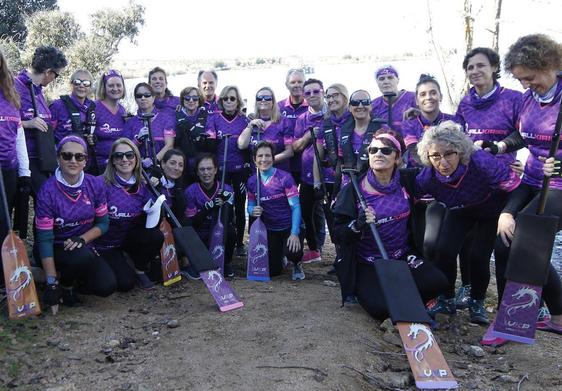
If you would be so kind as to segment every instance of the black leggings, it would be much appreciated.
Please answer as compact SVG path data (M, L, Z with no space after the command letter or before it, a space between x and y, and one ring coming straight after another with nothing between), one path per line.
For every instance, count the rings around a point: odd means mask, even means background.
M235 245L239 246L243 245L243 241L246 224L246 211L245 207L246 203L246 182L248 178L245 172L226 172L225 181L227 184L231 185L234 191L234 217L236 230L235 241Z
M282 231L277 231L267 230L269 265L270 277L281 275L283 267L282 262L283 256L286 256L289 262L296 264L301 261L303 253L303 235L299 235L300 245L300 250L293 252L289 251L287 244L287 240L290 235L290 228Z
M473 236L472 246L470 246L469 258L470 268L471 298L479 300L485 298L490 276L489 263L495 240L497 227L497 216L487 219L479 219L472 216L470 211L461 209L453 210L447 209L443 218L437 241L427 253L432 255L432 259L438 268L442 270L448 280L448 286L444 293L445 298L453 298L455 291L455 283L457 275L457 257L467 236L472 232Z
M358 301L363 308L375 319L384 320L389 316L389 312L373 265L358 261L357 266L356 293ZM423 264L414 269L410 269L413 278L423 302L424 303L441 294L448 284L447 279L440 270L431 263L425 260ZM401 261L391 261L394 262L403 262Z
M5 192L7 200L9 214L11 217L14 204L15 197L17 189L17 170L2 169L1 173L4 183ZM10 228L10 222L5 220L4 202L0 202L0 221L2 222L0 225L0 240L4 240ZM3 269L4 268L0 267L0 285L4 285L4 280Z
M60 275L60 282L63 287L72 287L77 280L83 282L87 291L95 295L103 297L109 296L116 290L117 284L115 274L105 260L93 250L85 246L69 251L64 251L64 244L54 244L54 259L56 268Z
M313 186L305 183L301 183L299 191L299 198L301 206L302 217L305 225L305 235L309 249L312 250L320 250L320 243L318 243L318 237L317 233L320 228L316 226L315 217L315 209L319 207L320 201L315 199L314 188ZM334 241L333 230L334 221L332 212L330 208L324 208L324 214L328 227L332 241ZM329 194L333 188L333 184L326 183L326 187Z
M547 283L543 287L542 296L548 307L552 315L562 315L562 283L560 277L552 264L550 264ZM510 198L509 205L520 205L519 211L529 213L536 213L539 197L539 189L533 188L522 183L513 193ZM510 248L506 247L498 235L495 245L496 276L497 282L499 303L500 304L506 282L504 277L509 257ZM544 214L557 216L559 217L558 230L562 230L562 190L549 190Z

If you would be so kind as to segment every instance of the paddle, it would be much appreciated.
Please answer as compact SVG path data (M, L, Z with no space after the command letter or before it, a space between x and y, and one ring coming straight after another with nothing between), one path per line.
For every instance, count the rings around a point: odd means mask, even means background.
M35 129L34 135L36 142L37 153L40 171L53 173L58 165L56 157L56 149L53 129L51 125L47 122L48 130L45 132ZM30 92L33 109L34 113L34 117L39 117L34 86L31 80L28 85Z
M268 249L267 230L263 222L260 217L257 217L251 225L249 236L249 247L247 267L247 279L257 281L270 281ZM257 206L260 206L260 196L261 180L259 170L256 163L256 202ZM260 140L260 132L258 129L257 138L258 144Z
M174 224L173 233L174 239L188 259L192 267L200 274L203 281L218 305L221 312L223 312L242 307L243 304L219 271L217 266L212 260L208 250L203 243L193 228L189 226L183 227L165 201L162 205ZM143 169L142 174L151 190L156 197L160 196L159 192L152 184L149 177Z
M224 225L222 221L222 205L218 211L217 221L211 232L209 243L209 249L213 260L218 266L222 275L224 275L224 268L225 252L226 234ZM228 138L232 135L228 134L224 134L223 137L225 140L223 161L221 177L221 182L219 192L224 190L226 170L226 164L228 148Z
M393 99L398 95L394 92L388 92L382 95L386 98L388 103L388 110L387 114L388 114L387 124L391 129L392 127L392 113Z
M427 323L430 319L424 306L407 263L399 260L389 260L387 253L374 223L370 223L369 227L382 257L374 261L374 265L378 280L393 323L397 326L417 387L421 389L456 388L458 385ZM358 185L356 175L356 170L350 169L345 169L349 176L362 209L367 211L367 205Z
M95 110L89 109L86 115L87 115L86 123L89 128L89 131L86 137L88 144L88 148L91 154L92 162L92 175L100 175L100 173L95 147L95 137L96 117Z
M19 319L35 315L39 315L41 311L25 246L21 240L15 233L12 226L5 190L3 176L0 172L0 185L2 196L2 201L5 214L5 221L9 228L8 233L2 244L1 251L7 298L9 315L9 319Z
M555 236L557 232L559 220L558 216L548 216L544 214L549 185L550 177L544 175L536 214L528 213L518 213L516 227L511 245L505 277L507 280L498 314L494 323L493 336L528 344L534 343L537 315L540 308L540 300L543 286L547 281L550 262ZM550 146L549 157L555 157L560 140L560 135L562 124L562 102L561 100L557 119ZM558 80L562 79L562 73L558 72Z

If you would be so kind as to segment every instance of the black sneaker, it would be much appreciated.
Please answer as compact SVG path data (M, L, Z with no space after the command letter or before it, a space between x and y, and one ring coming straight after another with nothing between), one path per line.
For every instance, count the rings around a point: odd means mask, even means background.
M247 251L246 247L242 244L243 245L237 245L235 249L235 255L239 257L242 257L247 256Z
M469 302L469 310L470 322L473 323L487 326L490 323L484 307L484 299L478 300L470 298Z
M69 307L73 307L83 302L77 297L75 290L73 287L68 288L62 287L61 286L62 295L61 293L62 299L62 305L68 306Z
M234 270L231 264L224 264L224 276L229 278L233 278L235 275Z
M456 311L455 298L446 299L442 296L440 296L435 304L428 309L428 313L433 319L438 314L451 315L455 315Z

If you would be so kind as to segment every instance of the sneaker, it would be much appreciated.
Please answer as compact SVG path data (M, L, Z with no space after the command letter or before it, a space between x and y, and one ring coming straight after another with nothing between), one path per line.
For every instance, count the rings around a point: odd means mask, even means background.
M146 290L150 290L155 289L155 285L154 284L143 271L142 273L136 273L135 276L137 284L141 289Z
M503 346L504 345L508 342L510 342L508 340L500 337L496 337L492 335L493 330L494 326L494 322L492 322L489 326L486 332L480 341L480 344L484 346L497 347Z
M224 267L224 276L229 278L233 278L235 275L234 270L231 264L225 264Z
M428 309L428 313L433 319L437 314L454 315L456 314L455 298L446 299L441 295L436 302Z
M552 322L552 320L548 320L547 322L546 320L543 326L540 330L557 334L562 335L562 325Z
M302 259L302 263L307 263L320 262L321 260L321 255L320 251L316 250L309 250L304 254Z
M484 306L484 299L478 300L474 299L470 299L469 304L469 310L470 322L473 323L483 325L489 325L490 323L486 312Z
M73 287L67 288L61 286L61 290L62 304L66 306L73 307L78 304L83 302L78 298L78 297L74 288Z
M237 245L235 249L235 255L239 257L244 257L248 255L246 247L242 244L241 245Z
M303 270L301 262L293 265L292 280L295 281L300 280L304 280L305 278L305 274Z
M536 329L541 330L545 328L547 323L547 322L551 320L551 316L549 311L547 307L543 306L542 306L539 311L537 318L536 325Z
M357 304L358 302L357 297L353 295L348 295L350 296L345 297L344 302L344 304Z
M200 274L191 266L186 266L182 271L182 275L191 280L200 280L201 278Z
M469 285L464 285L466 286L461 286L457 292L455 299L456 308L459 310L468 308L470 298L471 286Z

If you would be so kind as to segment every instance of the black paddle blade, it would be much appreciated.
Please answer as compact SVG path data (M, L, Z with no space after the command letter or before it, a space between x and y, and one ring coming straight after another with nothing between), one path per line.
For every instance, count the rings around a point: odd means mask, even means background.
M433 201L427 207L425 213L425 232L423 238L423 252L426 259L433 260L436 256L436 249L442 223L444 217L447 209L445 205L439 202Z
M193 228L187 225L186 227L174 228L173 232L176 244L181 249L188 259L191 265L197 272L201 273L208 270L215 270L219 268L212 260L210 253Z
M505 278L511 281L541 286L546 283L548 276L548 270L552 253L555 236L558 230L559 217L555 216L549 216L526 213L519 213L517 217L517 222L513 240L511 246Z
M430 323L430 318L422 301L418 290L410 271L408 264L405 261L376 259L374 265L378 279L380 285L393 323L401 322Z

